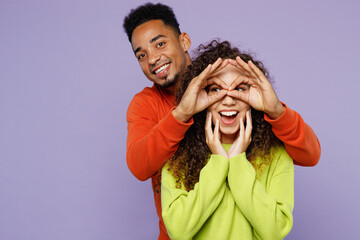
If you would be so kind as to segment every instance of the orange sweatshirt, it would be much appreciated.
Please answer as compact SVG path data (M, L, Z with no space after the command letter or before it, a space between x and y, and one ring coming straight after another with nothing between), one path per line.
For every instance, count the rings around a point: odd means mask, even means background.
M176 120L171 111L175 106L175 97L166 93L158 86L154 84L151 88L146 88L135 96L128 107L127 116L128 125L127 148L127 163L130 170L137 179L144 181L151 177L156 208L159 219L160 234L158 240L169 239L162 217L160 188L161 190L161 169L165 162L175 153L180 142L183 138L186 132L193 122L191 119L188 123L183 123ZM306 124L298 113L292 110L285 105L285 111L278 119L272 120L265 114L265 120L271 124L274 134L283 142L287 152L293 159L295 164L303 166L315 166L319 160L321 151L319 142L311 127Z

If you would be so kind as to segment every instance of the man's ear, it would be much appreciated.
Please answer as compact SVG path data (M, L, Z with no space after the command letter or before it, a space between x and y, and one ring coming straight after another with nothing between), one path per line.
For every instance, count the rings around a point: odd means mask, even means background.
M185 52L188 51L189 47L190 49L191 44L191 40L188 34L184 32L180 34L179 37L180 42Z

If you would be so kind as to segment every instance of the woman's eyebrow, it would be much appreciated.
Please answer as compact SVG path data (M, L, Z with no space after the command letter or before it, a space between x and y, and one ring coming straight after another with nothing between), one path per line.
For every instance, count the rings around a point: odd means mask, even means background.
M222 81L224 81L222 79L216 76L211 76L211 77L207 79L209 86L210 84L214 84L219 85L217 84L216 84L216 80L214 79L218 79Z

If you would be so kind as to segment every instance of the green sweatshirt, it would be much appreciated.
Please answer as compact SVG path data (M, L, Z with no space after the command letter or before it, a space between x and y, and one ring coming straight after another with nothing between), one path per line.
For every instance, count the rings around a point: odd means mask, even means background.
M245 152L230 159L217 155L211 155L207 164L201 171L199 181L191 191L186 191L184 186L180 189L176 188L176 180L168 169L166 164L162 169L162 180L161 191L162 213L166 228L171 239L204 239L208 240L237 239L282 239L290 232L293 222L292 212L294 203L294 172L293 161L283 148L279 148L274 154L271 164L263 166L257 173L246 157ZM231 145L223 145L227 152ZM228 186L225 182L228 178Z

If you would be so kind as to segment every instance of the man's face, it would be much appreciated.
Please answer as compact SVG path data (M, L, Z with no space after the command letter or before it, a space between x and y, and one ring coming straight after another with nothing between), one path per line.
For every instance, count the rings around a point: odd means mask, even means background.
M187 53L191 43L187 34L183 33L178 36L174 30L169 26L165 25L161 20L151 20L144 23L135 28L132 37L132 48L143 72L149 80L165 88L173 86L177 79L180 73L184 71L187 65L191 63L191 61Z

